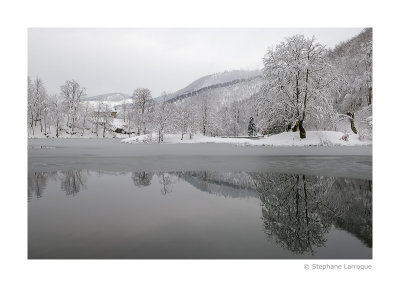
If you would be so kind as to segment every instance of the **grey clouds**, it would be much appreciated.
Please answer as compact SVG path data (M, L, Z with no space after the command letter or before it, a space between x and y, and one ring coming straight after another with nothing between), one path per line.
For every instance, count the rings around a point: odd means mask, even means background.
M49 93L58 93L60 85L69 79L75 79L86 88L89 96L112 92L132 93L135 88L144 87L151 89L153 98L159 96L162 91L172 92L184 87L194 80L205 75L235 69L262 69L262 58L268 47L277 44L285 38L294 34L303 34L308 37L315 36L318 41L330 48L358 34L363 28L313 28L308 29L294 28L130 28L30 28L28 32L28 74L33 78L37 76L42 78Z

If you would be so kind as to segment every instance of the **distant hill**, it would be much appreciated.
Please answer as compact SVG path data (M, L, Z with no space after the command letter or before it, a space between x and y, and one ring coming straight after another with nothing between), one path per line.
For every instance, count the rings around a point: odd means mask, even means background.
M167 95L167 101L174 101L174 99L182 98L186 97L190 94L196 93L205 89L210 88L215 88L228 85L237 83L241 81L249 80L257 77L261 77L261 70L233 70L231 71L227 71L204 76L194 81L187 86L173 93ZM160 102L163 97L154 98L156 102Z
M83 101L95 101L114 102L119 102L121 101L130 99L131 97L130 95L122 93L106 93L108 94L103 94L90 97L87 98Z

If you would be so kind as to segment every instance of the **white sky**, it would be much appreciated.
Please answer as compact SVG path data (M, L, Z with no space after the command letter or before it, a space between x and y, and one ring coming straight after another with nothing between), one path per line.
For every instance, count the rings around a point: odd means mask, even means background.
M153 97L159 96L162 91L172 92L182 88L203 75L235 69L253 69L262 68L262 58L268 47L277 44L286 37L296 34L303 34L308 37L315 36L319 42L332 48L337 44L358 34L363 28L328 28L314 29L240 28L223 28L219 29L209 28L193 29L195 28L125 29L114 28L106 29L83 29L33 28L28 31L28 74L33 78L38 76L43 79L49 93L58 93L61 85L68 79L74 79L86 88L89 96L112 92L120 92L131 94L135 88L144 87L151 89Z

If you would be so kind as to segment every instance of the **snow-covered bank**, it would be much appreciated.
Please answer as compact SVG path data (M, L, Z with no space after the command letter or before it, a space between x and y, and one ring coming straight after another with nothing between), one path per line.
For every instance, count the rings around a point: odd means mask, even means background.
M187 143L224 143L247 146L349 146L372 145L372 141L361 141L357 134L346 134L342 132L330 131L307 131L307 137L304 139L300 139L298 132L287 132L262 138L233 138L211 137L200 135L196 135L190 140L186 134L183 140L181 140L181 135L175 134L168 134L164 136L164 143L168 144ZM158 143L158 138L156 134L150 134L146 135L136 136L124 139L120 142L125 143L135 144L142 143Z

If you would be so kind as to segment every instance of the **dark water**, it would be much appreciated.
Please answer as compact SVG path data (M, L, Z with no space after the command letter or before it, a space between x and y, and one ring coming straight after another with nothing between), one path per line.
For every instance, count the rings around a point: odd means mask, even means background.
M89 170L68 170L62 171L28 173L28 258L231 258L294 259L298 258L347 259L372 259L372 180L309 175L250 172L188 171L180 172L108 172Z

